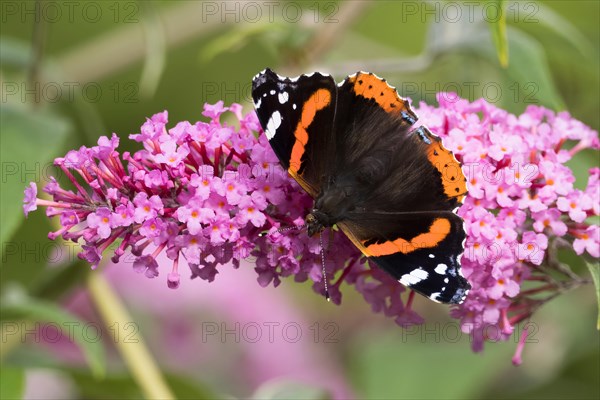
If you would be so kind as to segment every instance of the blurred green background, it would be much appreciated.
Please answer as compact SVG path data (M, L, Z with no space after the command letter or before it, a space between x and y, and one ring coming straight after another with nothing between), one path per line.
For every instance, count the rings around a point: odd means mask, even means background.
M358 294L346 287L340 308L327 304L307 286L286 281L278 288L259 289L250 264L236 272L226 267L213 283L183 280L180 290L168 290L162 276L153 282L132 273L130 263L107 264L93 274L103 274L129 310L126 321L102 317L97 297L91 300L87 290L93 286L88 266L74 258L75 247L51 242L45 236L53 227L40 210L25 220L21 211L22 191L29 180L45 184L54 171L50 161L76 147L94 144L99 136L115 132L122 137L120 149L134 151L140 147L125 139L153 114L168 109L170 121L199 120L204 102L239 102L250 112L250 77L268 66L285 75L320 70L340 78L361 69L386 77L404 96L434 104L436 91L453 91L472 101L480 97L518 114L530 103L565 111L597 130L600 124L599 97L600 2L576 1L464 2L378 1L311 1L229 2L121 1L28 2L4 1L0 4L1 34L0 40L2 129L1 252L2 345L1 398L112 398L139 397L144 393L118 350L123 343L143 337L171 390L180 398L405 398L409 399L454 398L596 398L600 396L600 353L592 285L554 300L532 318L533 333L525 348L523 365L517 368L510 363L518 337L505 343L489 343L482 354L471 354L468 337L460 334L444 307L420 300L415 307L428 321L425 326L404 331L384 316L373 314ZM578 178L576 186L583 187L588 168L598 164L598 153L582 152L570 164ZM508 66L503 67L491 32L502 32L498 10L504 10L507 40L498 46L508 48Z

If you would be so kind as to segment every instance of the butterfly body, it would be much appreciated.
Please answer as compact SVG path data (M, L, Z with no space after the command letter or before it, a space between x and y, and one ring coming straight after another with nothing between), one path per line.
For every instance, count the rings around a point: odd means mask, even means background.
M311 236L321 231L325 228L330 227L341 221L347 220L349 214L356 210L357 204L360 204L360 199L365 197L365 193L361 193L356 181L350 177L338 176L329 176L325 178L326 183L322 188L315 199L314 207L306 217L306 223L309 235Z
M313 235L336 223L362 253L403 284L438 302L461 303L471 287L460 273L460 257L464 249L465 234L462 220L454 212L466 194L466 183L460 165L449 151L443 147L440 139L424 127L414 127L417 118L406 100L400 98L394 88L373 74L360 72L348 77L337 86L330 76L315 73L294 78L282 77L268 69L254 77L252 94L259 119L271 146L288 172L314 198L314 205L305 218L308 234Z

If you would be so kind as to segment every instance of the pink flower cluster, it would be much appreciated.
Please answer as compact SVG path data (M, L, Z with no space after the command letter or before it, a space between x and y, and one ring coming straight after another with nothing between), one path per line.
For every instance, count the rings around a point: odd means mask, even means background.
M96 268L106 250L114 243L113 262L118 262L128 249L135 257L132 268L152 279L167 269L167 286L177 288L180 283L179 267L183 259L191 271L191 277L212 281L222 265L230 264L237 269L244 258L254 264L260 286L279 285L281 277L292 276L299 282L311 279L317 292L324 293L322 271L321 244L319 238L309 238L305 231L291 230L277 234L277 228L302 225L305 214L312 205L312 200L282 168L263 134L254 112L242 115L241 105L234 104L227 108L220 102L214 105L205 105L203 114L210 122L180 122L168 129L166 111L153 116L142 125L139 134L130 135L131 139L142 143L144 149L133 154L117 152L119 137L100 137L97 146L72 151L54 161L71 183L72 190L63 189L54 178L44 189L54 200L37 199L37 188L34 182L25 190L24 210L25 215L39 206L47 206L47 217L60 216L61 229L48 235L50 239L61 237L83 244L80 256ZM326 236L323 245L326 250L325 270L328 275L330 299L339 304L341 300L340 284L344 281L355 284L377 311L402 318L404 307L400 295L405 289L378 269L370 270L358 251L343 234L336 234L332 240ZM163 250L172 262L171 268L159 265L156 259ZM222 123L220 119L227 111L235 124ZM341 270L340 277L333 283L332 278ZM412 318L412 312L404 313Z
M550 277L550 269L560 273L565 267L559 263L553 250L559 247L571 247L579 255L585 253L594 258L599 257L600 237L599 227L588 222L588 217L599 215L599 168L591 168L586 190L574 189L574 174L565 164L578 152L586 148L600 149L597 132L571 117L567 112L555 113L540 106L529 106L522 115L515 116L481 99L471 103L448 93L440 93L438 97L439 107L431 107L422 103L418 111L421 121L442 137L445 144L463 164L463 170L468 180L469 194L459 211L465 222L467 241L462 261L463 272L473 287L464 304L452 310L452 315L460 319L463 331L472 334L474 350L481 350L484 340L505 339L511 335L515 324L527 318L546 300L529 296L546 292L550 297L571 282L575 275L568 273L569 282L559 282ZM527 291L520 290L524 281L542 282L541 286ZM575 143L569 150L567 144Z
M97 146L72 151L55 161L73 187L65 190L54 179L43 189L53 200L38 199L34 182L25 190L25 213L47 205L47 216L60 216L61 229L48 235L82 243L81 257L96 267L109 247L114 244L113 261L118 261L128 249L136 257L132 268L152 279L167 269L167 285L173 289L180 285L179 266L182 260L190 267L191 277L213 281L219 267L230 263L236 269L244 258L254 265L260 285L279 284L282 277L293 276L296 281L312 280L315 292L324 293L320 248L325 250L325 267L332 301L341 303L341 282L355 286L375 312L382 312L404 326L424 321L412 310L413 292L403 301L404 287L366 260L342 233L313 238L293 227L300 226L313 201L281 167L261 130L254 112L244 115L238 103L225 108L222 102L203 106L208 122L180 122L168 129L166 111L148 119L131 139L142 143L144 149L133 154L117 152L119 137L100 137ZM574 189L574 176L565 163L582 148L599 148L598 134L565 113L556 114L544 108L531 106L518 117L482 100L471 103L448 94L439 95L439 108L421 104L417 111L423 124L440 136L461 162L469 183L469 194L458 213L465 219L468 241L462 261L464 273L473 287L465 303L452 310L452 315L461 320L463 330L473 335L476 351L496 332L502 340L512 334L514 324L529 317L541 301L528 297L536 292L557 292L563 283L552 279L548 271L554 267L551 248L568 245L578 253L598 257L599 229L586 219L599 213L600 169L592 168L586 190ZM524 281L544 281L543 287L523 292L520 287ZM158 265L156 258L163 250L172 262L170 267ZM231 124L220 121L223 116L233 120ZM568 151L565 143L576 142Z

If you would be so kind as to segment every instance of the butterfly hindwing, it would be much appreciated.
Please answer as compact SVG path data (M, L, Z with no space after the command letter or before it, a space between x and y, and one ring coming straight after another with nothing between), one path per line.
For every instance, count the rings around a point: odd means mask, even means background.
M339 226L361 251L398 281L435 301L445 303L461 303L471 287L461 274L459 257L463 253L465 234L462 219L453 213L466 193L465 179L459 164L451 153L443 147L439 138L423 127L413 128L401 114L387 111L371 100L367 102L341 90L338 96L338 104L351 103L351 122L346 125L344 138L335 147L340 156L335 174L339 182L350 182L354 201L352 210L345 212Z
M467 192L466 179L459 163L454 156L452 152L445 148L440 138L432 133L427 128L420 126L414 132L421 140L427 144L427 156L429 161L438 171L441 177L444 194L455 205L462 203Z
M350 237L360 250L380 267L404 285L424 295L437 302L448 303L461 303L468 292L470 286L460 271L460 261L464 248L465 233L462 219L450 211L443 213L419 214L400 214L393 219L402 226L418 226L423 232L416 234L406 234L394 235L385 239L372 237L377 235L370 235L358 226L347 222L339 224L342 230Z

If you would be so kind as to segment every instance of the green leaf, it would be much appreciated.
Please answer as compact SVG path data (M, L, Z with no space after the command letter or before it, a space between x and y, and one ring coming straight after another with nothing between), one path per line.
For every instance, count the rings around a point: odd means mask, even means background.
M77 258L73 263L64 267L47 268L37 281L34 282L31 288L32 295L38 298L54 300L58 299L65 295L73 287L83 281L88 274L92 271L88 262Z
M565 109L565 105L553 79L551 74L547 57L543 46L536 40L522 31L515 29L509 29L508 37L513 57L513 61L507 69L508 75L517 82L518 82L523 91L529 83L535 85L535 91L531 95L540 101L539 102L557 110Z
M0 313L2 320L24 320L37 321L56 324L60 330L77 344L83 353L92 372L95 377L104 377L105 369L104 351L101 340L97 340L94 330L94 338L88 330L88 325L70 313L61 309L52 303L35 300L20 294L16 296L8 297L4 299L0 308Z
M236 50L244 46L252 38L267 33L271 30L281 30L278 25L273 26L261 23L249 24L236 25L226 31L222 34L209 41L203 48L199 54L199 61L202 63L208 63L212 61L221 54Z
M3 365L9 365L13 367L23 368L27 370L32 369L57 369L61 368L63 360L60 360L54 352L49 347L39 346L19 346L9 350L8 355L4 348L4 342L2 351L7 355L3 360ZM34 325L32 322L24 322L24 327L33 329ZM4 331L6 339L10 340L10 332ZM20 342L20 336L18 339Z
M8 367L3 364L0 375L0 399L19 399L23 398L25 382L24 370L20 368Z
M331 395L324 389L286 380L274 380L261 385L256 391L252 397L253 399L268 400L272 399L285 400L321 400L330 399Z
M79 397L94 400L134 398L142 398L143 394L136 382L130 375L108 375L101 381L99 381L84 371L73 369L63 369L63 371L69 374L73 380L79 391ZM165 378L169 385L173 390L174 394L177 399L197 399L199 400L206 399L214 400L226 397L218 394L213 391L200 382L179 376L173 375L166 375Z
M504 0L494 0L490 2L496 5L495 7L486 7L485 10L489 13L491 9L499 15L487 15L486 19L488 22L499 61L502 67L508 67L509 60L508 43L506 21L506 9Z
M536 18L540 25L554 32L568 42L572 46L580 52L585 58L592 59L597 50L587 37L580 32L575 25L570 22L569 20L553 10L549 7L536 1L536 7L538 7Z
M10 66L15 67L26 68L29 64L31 57L31 49L29 43L12 37L2 37L0 40L0 65L4 68Z
M507 28L508 40L511 51L511 63L502 72L502 76L506 81L503 90L503 97L513 104L525 98L525 103L537 103L555 109L564 109L565 105L553 80L545 51L542 45L530 35L516 28ZM437 57L447 55L468 54L477 56L492 63L496 63L497 55L490 44L490 35L485 28L485 24L470 24L466 21L459 23L431 23L427 48L428 54Z
M154 96L160 82L160 78L164 71L166 56L166 43L165 32L157 9L154 2L140 2L141 7L144 12L144 17L142 26L145 34L146 54L140 80L140 93L144 98L149 99Z
M2 162L2 189L0 195L0 237L3 243L0 252L4 250L4 244L11 236L24 217L22 209L23 192L28 182L33 181L39 182L47 178L52 159L60 148L71 129L71 125L64 118L45 112L40 112L32 110L24 106L18 106L14 104L4 104L0 110L0 121L1 141L0 158Z
M593 281L595 286L598 303L598 310L597 329L600 330L600 269L598 263L585 262L590 272Z
M483 389L497 378L502 364L509 366L510 355L514 348L514 343L494 344L486 347L484 356L471 353L468 335L461 333L458 322L449 322L424 325L382 334L376 331L364 332L368 339L360 339L361 350L353 353L353 358L346 363L351 369L352 379L363 398L391 399L454 399L477 398Z

